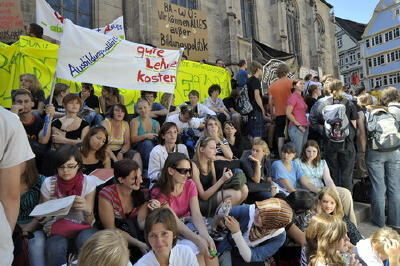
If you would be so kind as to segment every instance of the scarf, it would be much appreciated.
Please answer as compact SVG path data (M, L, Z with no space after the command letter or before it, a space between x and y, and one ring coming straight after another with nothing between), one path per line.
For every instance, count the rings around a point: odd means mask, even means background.
M249 239L251 243L262 238L274 232L279 229L287 226L291 222L292 218L292 210L290 206L284 201L280 199L274 198L270 199L256 202L256 211L260 217L262 224L261 226L257 226L253 223L249 233Z
M63 179L58 175L56 176L57 180L56 181L55 194L57 198L61 198L69 196L74 195L80 196L82 192L83 188L83 186L84 176L82 172L78 172L73 178L69 180L65 180Z

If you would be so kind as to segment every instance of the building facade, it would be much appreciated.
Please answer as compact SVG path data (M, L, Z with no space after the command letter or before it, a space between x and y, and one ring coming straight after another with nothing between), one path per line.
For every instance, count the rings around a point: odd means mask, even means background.
M189 34L177 34L174 42L168 39L169 44L182 42L201 32L202 36L200 44L198 38L192 46L202 51L203 58L198 57L189 59L199 60L203 59L214 64L216 59L222 59L228 65L233 65L238 63L240 59L252 60L252 39L255 39L275 49L296 54L298 75L302 76L308 72L338 75L338 69L336 56L335 28L333 15L331 14L332 6L324 0L223 0L216 1L208 0L167 0L163 2L174 4L170 14L162 14L164 10L160 10L163 0L45 0L64 16L85 27L101 27L112 21L123 14L127 39L136 42L161 46L164 40L160 36L160 29L174 30L170 26L177 22L183 22L174 11L180 14L176 7L183 7L190 8L195 13L206 20L206 35L203 28L193 27L189 29L182 27L182 31ZM29 0L21 0L24 16L27 22L35 21L35 1ZM161 21L162 15L166 16L165 23Z
M366 28L362 38L361 48L364 59L363 62L364 72L366 76L365 86L369 89L380 88L384 88L389 86L393 86L400 89L400 2L397 0L381 0L376 7L373 15Z
M335 32L336 39L339 62L339 72L343 79L345 86L349 87L354 86L361 85L361 81L364 77L363 70L360 43L363 33L365 29L366 25L349 20L336 17L335 19L336 23L336 34Z

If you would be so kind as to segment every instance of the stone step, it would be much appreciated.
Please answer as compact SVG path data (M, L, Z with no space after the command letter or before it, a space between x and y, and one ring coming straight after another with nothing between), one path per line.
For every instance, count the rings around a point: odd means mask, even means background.
M358 225L359 224L363 222L369 221L371 216L371 211L370 204L363 203L359 202L354 202L354 210Z

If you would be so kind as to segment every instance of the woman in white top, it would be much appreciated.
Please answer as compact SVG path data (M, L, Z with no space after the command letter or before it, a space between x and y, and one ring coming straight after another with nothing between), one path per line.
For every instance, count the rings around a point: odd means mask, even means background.
M91 227L95 220L93 212L95 194L96 182L88 176L84 175L80 170L82 163L81 154L78 148L74 145L67 144L56 150L54 161L57 175L46 178L41 188L41 195L44 202L55 199L66 198L64 197L75 196L74 202L68 214L63 216L50 217L45 223L43 228L47 236L45 252L46 256L46 265L53 266L61 265L67 262L67 256L71 243L77 251L80 249L86 240L90 238L97 230Z
M195 255L190 248L184 245L177 244L178 228L174 214L167 208L161 208L153 211L147 216L145 224L145 238L147 243L151 246L152 250L143 256L135 265L136 266L192 266L197 266L199 265Z
M357 225L353 205L353 201L351 193L348 189L341 187L336 186L332 180L328 166L325 160L321 159L319 144L314 140L310 140L306 142L300 157L294 161L294 164L302 170L304 176L307 176L310 183L314 185L317 189L321 190L325 187L329 187L333 189L337 192L342 203L345 215L349 217L350 221L356 225Z
M161 127L159 133L158 139L160 144L154 147L150 153L148 171L148 176L152 183L156 182L163 168L169 153L173 152L177 152L184 153L188 157L189 157L187 149L185 145L181 144L177 144L178 129L175 123L171 122L165 122Z

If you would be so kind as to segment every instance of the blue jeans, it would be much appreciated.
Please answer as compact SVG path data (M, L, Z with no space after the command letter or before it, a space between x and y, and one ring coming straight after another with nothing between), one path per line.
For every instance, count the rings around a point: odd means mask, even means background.
M385 227L385 196L387 197L388 207L388 214L387 225L399 228L400 226L400 150L397 150L389 152L382 152L371 150L367 150L367 160L366 162L372 186L371 196L372 218L373 223L380 227Z
M59 235L50 236L46 242L46 251L45 249L46 257L46 266L57 266L65 264L67 261L67 257L71 247L73 248L78 251L82 247L86 240L88 240L93 234L97 232L97 228L92 228L83 230L73 239L73 243L68 239L63 236ZM72 246L69 245L72 244L74 245Z
M100 125L103 119L102 115L101 115L96 112L93 111L83 117L83 121L84 120L91 125Z
M153 141L151 140L144 140L137 144L137 150L140 154L143 162L143 167L144 169L148 169L149 159L150 153L151 151L154 147L155 146Z
M290 125L288 129L288 133L289 137L295 148L297 156L300 156L303 148L308 138L308 127L303 127L305 128L305 132L302 132L300 129L293 125Z
M275 237L265 241L259 245L255 247L251 247L251 262L259 262L264 261L274 255L284 243L286 239L286 233L284 232ZM248 227L249 219L249 205L243 204L245 205L241 205L233 207L230 213L230 215L236 218L240 225L242 233L247 231ZM219 253L221 254L227 250L232 250L234 243L230 233L220 242L216 245Z
M34 232L33 231L34 237L35 238L29 239L28 247L29 253L29 259L30 265L45 266L45 253L46 237L43 231L42 230L38 230Z

